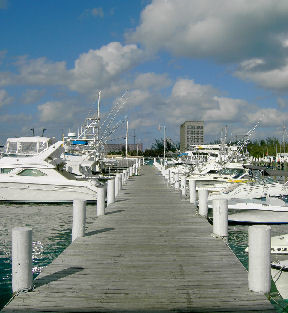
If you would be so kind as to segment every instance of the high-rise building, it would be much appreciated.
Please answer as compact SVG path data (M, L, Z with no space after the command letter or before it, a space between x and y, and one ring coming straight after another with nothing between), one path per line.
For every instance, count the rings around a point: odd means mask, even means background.
M182 152L186 150L189 150L190 145L199 145L204 144L204 121L185 121L180 127L180 149Z

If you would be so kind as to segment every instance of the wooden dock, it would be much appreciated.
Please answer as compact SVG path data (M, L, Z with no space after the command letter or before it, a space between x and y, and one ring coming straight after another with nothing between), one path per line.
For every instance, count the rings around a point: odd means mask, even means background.
M265 296L248 291L248 276L246 270L222 240L211 237L212 227L206 220L196 215L194 209L188 201L181 201L179 193L168 188L163 178L153 167L143 166L141 176L130 178L117 198L117 202L108 207L107 215L96 219L95 223L89 226L86 237L78 239L72 244L39 275L35 282L35 289L31 292L18 294L2 312L147 312L276 312Z

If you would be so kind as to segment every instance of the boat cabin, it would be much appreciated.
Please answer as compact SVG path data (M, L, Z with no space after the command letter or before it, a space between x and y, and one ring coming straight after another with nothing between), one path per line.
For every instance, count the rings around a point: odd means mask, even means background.
M36 155L45 150L52 144L55 143L55 140L45 137L36 136L34 137L29 137L9 138L7 139L6 144L4 150L4 155L9 156L17 155L18 156L32 156Z

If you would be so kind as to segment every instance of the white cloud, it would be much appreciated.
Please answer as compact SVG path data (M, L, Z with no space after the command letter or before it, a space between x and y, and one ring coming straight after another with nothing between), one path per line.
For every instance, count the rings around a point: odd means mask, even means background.
M240 67L241 67L243 71L248 71L253 69L259 66L260 65L266 64L265 63L265 61L263 59L255 58L254 59L246 60L240 63Z
M287 100L280 97L277 98L277 103L279 107L279 108L283 109L287 107L288 103Z
M114 79L118 78L120 74L124 73L140 62L144 56L143 51L133 44L124 46L117 42L112 42L105 46L104 46L97 50L91 50L87 53L83 53L75 62L75 67L71 71L73 80L68 84L70 89L82 92L97 88L101 89Z
M51 86L65 86L71 90L86 94L88 93L92 94L99 89L107 88L124 73L145 59L145 53L134 44L124 45L118 42L112 42L96 50L90 50L86 53L81 54L75 61L73 69L67 69L66 62L52 62L44 58L32 59L30 60L25 57L20 58L16 64L19 74L14 74L7 72L0 72L0 86L16 85Z
M9 96L9 95L6 90L2 89L0 89L0 107L6 105L7 105L13 102L13 97Z
M217 103L218 104L216 109L207 110L203 115L203 120L208 121L232 121L234 122L241 118L242 121L243 117L241 115L244 113L248 106L247 102L239 99L235 99L220 97L214 97L214 99Z
M48 101L38 106L38 108L40 115L40 121L45 122L54 122L73 121L77 114L78 113L82 111L82 109L74 104L68 101Z
M134 83L135 88L139 88L146 89L146 88L161 89L167 87L171 85L171 81L166 74L164 74L160 75L152 72L147 73L139 74L136 78L134 82Z
M149 49L154 50L164 49L178 56L199 57L211 57L224 62L237 61L268 56L273 52L276 58L283 50L283 43L279 39L280 34L287 33L288 29L288 21L287 17L288 5L287 0L264 0L260 1L238 0L233 1L229 0L183 0L179 1L169 0L153 0L141 13L141 22L134 32L127 34L127 38L132 41L141 43Z
M150 88L144 89L134 89L130 90L129 105L129 121L131 121L131 128L135 128L140 132L147 133L152 130L156 131L158 124L165 124L170 135L174 138L179 138L179 128L182 123L187 120L205 120L205 135L211 138L219 139L218 137L224 125L229 125L229 131L234 130L234 134L244 134L255 125L260 118L262 127L269 127L269 132L262 128L260 135L266 136L271 136L271 126L278 127L282 120L287 119L288 115L284 107L277 109L273 109L269 108L263 109L256 105L240 99L231 98L222 96L220 91L209 85L205 85L197 84L194 80L184 79L178 79L174 84L170 94L166 97L158 92Z
M0 115L0 122L4 123L8 123L12 124L17 122L17 125L19 125L19 123L30 121L32 120L32 116L31 114L27 114L22 113L18 114L6 114ZM15 124L14 125L15 127Z
M13 76L13 80L15 84L38 85L61 85L69 82L71 78L69 74L66 69L66 62L51 62L44 57L30 60L23 59L19 61L17 65L19 69L19 75ZM10 77L10 83L12 83L11 79Z
M137 106L144 105L149 101L150 101L151 94L148 90L134 89L129 92L128 100L126 104L125 103L125 108L131 108Z
M22 96L24 105L25 104L28 104L37 102L44 94L45 92L44 90L32 89L27 89Z
M254 112L250 112L250 113L246 115L249 122L254 123L255 123L260 120L260 125L263 126L274 126L279 127L284 122L288 119L288 112L284 112L276 109L274 108L258 108L258 110Z
M288 86L288 60L287 58L282 66L270 69L263 68L260 63L251 70L248 68L241 66L238 69L235 73L235 77L236 76L244 80L256 82L255 83L262 87L277 90L287 90Z
M186 79L178 79L174 85L172 91L172 97L176 100L175 103L177 106L177 100L184 104L189 105L197 105L202 107L206 109L215 107L216 103L214 99L215 95L219 94L219 91L209 85L201 85L194 82L194 80Z

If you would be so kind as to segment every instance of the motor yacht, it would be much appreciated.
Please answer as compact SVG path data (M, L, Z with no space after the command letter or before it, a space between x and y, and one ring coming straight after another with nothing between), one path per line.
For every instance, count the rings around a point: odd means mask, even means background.
M4 155L0 160L0 201L17 202L70 202L76 199L80 199L90 201L96 201L97 197L97 185L101 185L96 179L86 180L77 180L75 176L65 170L65 163L62 157L64 152L63 143L52 138L34 136L34 137L8 138L5 147Z

